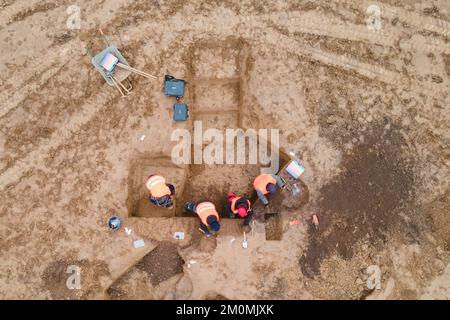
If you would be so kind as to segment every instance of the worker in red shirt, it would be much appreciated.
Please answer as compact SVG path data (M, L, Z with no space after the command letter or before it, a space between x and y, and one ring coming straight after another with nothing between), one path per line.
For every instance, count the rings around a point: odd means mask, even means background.
M239 217L244 219L243 225L248 226L254 214L251 207L251 201L244 196L237 196L235 193L231 192L227 196L227 201L224 210L227 215L231 218Z
M204 201L197 204L191 203L193 202L188 202L184 205L184 209L191 212L196 213L200 219L201 223L200 224L200 230L204 233L206 237L212 237L213 233L217 233L220 229L219 215L217 212L214 204L208 201Z
M175 193L175 187L171 184L166 183L165 178L160 175L154 174L149 176L146 182L146 186L150 193L149 200L152 204L156 205L161 207L172 208L173 204L173 197Z
M268 194L275 194L277 190L277 186L283 189L284 183L278 175L270 174L262 174L256 177L253 184L259 198L266 207L268 204L268 200L266 196Z

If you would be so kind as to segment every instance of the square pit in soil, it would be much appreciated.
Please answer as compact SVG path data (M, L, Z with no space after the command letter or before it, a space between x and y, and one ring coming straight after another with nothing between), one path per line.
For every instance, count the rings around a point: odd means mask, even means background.
M186 171L185 167L179 167L174 165L169 158L164 158L162 159L138 159L133 161L129 186L130 191L128 201L129 215L139 217L171 217L175 216L176 200L176 195L175 198L174 205L171 209L163 208L153 205L148 201L149 193L145 185L145 184L150 174L160 174L166 178L166 182L175 185L175 195L183 193L184 182Z
M239 41L225 41L223 42L213 42L199 43L193 47L191 53L192 75L194 78L205 79L223 79L238 78L240 74L241 46Z
M240 85L238 81L218 82L211 81L207 83L194 84L194 108L195 113L205 113L231 111L239 112L240 100Z
M225 133L227 128L234 129L239 128L239 114L236 112L229 113L202 114L195 115L195 121L201 121L202 125L203 140L203 144L208 144L213 141L204 135L204 134L207 129L216 129L220 131L223 135L225 141Z
M219 213L222 213L226 201L226 197L229 192L234 192L239 195L244 195L251 197L254 191L252 184L254 177L259 173L259 165L225 165L190 165L189 173L186 180L185 191L178 203L179 208L181 209L182 204L188 201L194 202L198 202L206 200L213 202L216 206ZM178 213L183 211L177 210Z
M266 240L280 240L282 239L283 229L281 215L278 213L266 213L265 215L264 213L265 223L265 228Z

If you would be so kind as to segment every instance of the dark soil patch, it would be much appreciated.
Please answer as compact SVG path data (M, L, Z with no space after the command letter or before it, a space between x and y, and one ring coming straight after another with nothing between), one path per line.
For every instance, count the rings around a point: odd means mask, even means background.
M294 184L301 190L298 194L294 195L291 190L287 190L279 191L275 196L269 196L269 203L270 207L280 211L288 211L295 210L299 209L308 203L309 199L309 190L306 184L301 180L296 180L292 179L287 181L291 185L291 189ZM282 178L286 178L283 175Z
M447 75L450 77L450 55L448 54L443 54L443 56L446 68Z
M426 208L426 212L430 213L433 223L433 228L440 242L445 250L450 251L450 220L449 216L450 208L450 191L446 191L448 192L442 196L434 201Z
M214 203L219 214L223 218L229 218L223 211L226 201L227 194L234 191L237 195L250 197L254 192L252 184L253 180L260 172L259 166L253 165L190 165L185 187L183 194L177 202L177 207L176 216L192 216L192 214L183 212L183 203L190 202L198 203L204 201L209 201Z
M414 180L413 161L401 157L404 140L396 128L385 130L382 125L373 129L371 133L365 137L365 143L356 146L353 153L344 156L342 164L342 173L333 181L321 188L321 198L319 202L319 211L321 222L319 230L310 227L309 234L310 245L300 260L302 272L309 277L319 274L322 260L335 253L347 260L353 256L353 248L357 242L364 240L374 246L384 243L391 232L399 231L403 234L410 235L412 239L419 236L418 228L414 216L415 212L407 208L413 197L413 186ZM409 223L399 214L401 208L408 216Z
M264 215L265 219L265 232L266 240L281 240L283 232L281 216L279 213L268 213Z
M179 254L176 245L169 242L161 242L157 247L143 258L136 266L139 269L146 272L149 276L152 285L157 285L164 281L169 279L174 276L183 272L184 261Z
M205 300L230 300L224 296L220 294L214 293L210 293L205 296Z
M111 286L111 287L106 290L108 291L106 291L110 299L115 300L125 299L127 297L127 293L119 288L115 286Z

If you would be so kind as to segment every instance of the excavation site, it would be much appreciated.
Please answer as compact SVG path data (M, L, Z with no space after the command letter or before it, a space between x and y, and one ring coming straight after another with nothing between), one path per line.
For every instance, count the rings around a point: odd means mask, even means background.
M2 0L0 4L0 160L0 300L200 300L344 300L446 300L450 299L450 2L443 0L424 1L250 0L204 1L154 0Z

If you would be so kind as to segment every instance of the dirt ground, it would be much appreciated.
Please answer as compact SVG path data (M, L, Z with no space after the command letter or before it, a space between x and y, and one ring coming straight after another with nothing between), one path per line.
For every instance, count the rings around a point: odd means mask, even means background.
M228 1L130 0L79 0L81 29L67 29L69 0L0 0L0 200L0 299L450 299L450 43L450 4L447 0L418 1L257 0ZM208 128L279 129L281 150L294 154L307 168L301 178L302 198L292 200L287 190L272 199L268 209L255 206L256 215L251 233L247 233L248 249L242 248L243 234L238 219L223 219L223 229L217 238L206 239L200 234L196 218L180 213L183 201L210 197L218 204L229 190L252 196L251 183L260 165L222 166L162 164L154 159L169 158L176 143L170 139L174 129L193 130L193 121L203 122L203 131ZM133 93L124 99L96 72L81 45L88 45L95 54L104 48L97 28L101 28L133 67L157 76L157 81L132 75ZM141 180L157 169L173 173L179 201L173 210L161 213L139 204L144 197ZM173 98L163 96L162 85L165 73L187 80L186 102L191 110L188 122L172 121ZM68 265L80 266L81 288L72 290L67 287ZM381 12L380 28L372 28L368 6L377 5ZM122 228L115 232L107 229L107 218L114 214L123 218ZM379 270L380 287L369 286L373 276L372 270ZM310 224L313 213L320 219L318 229ZM143 239L146 246L135 249L133 242ZM184 232L185 239L174 239L174 232Z

